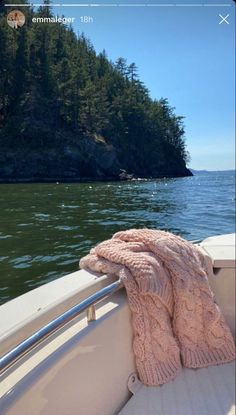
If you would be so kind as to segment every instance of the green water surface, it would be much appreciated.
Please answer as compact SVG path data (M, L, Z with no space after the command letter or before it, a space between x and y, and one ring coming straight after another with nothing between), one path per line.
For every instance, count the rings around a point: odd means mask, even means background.
M172 231L190 240L204 238L211 235L235 232L234 213L234 172L223 173L214 173L185 178L127 182L60 184L0 184L0 302L4 302L54 279L78 269L79 259L88 252L90 248L100 241L110 237L116 232L123 229L147 227Z

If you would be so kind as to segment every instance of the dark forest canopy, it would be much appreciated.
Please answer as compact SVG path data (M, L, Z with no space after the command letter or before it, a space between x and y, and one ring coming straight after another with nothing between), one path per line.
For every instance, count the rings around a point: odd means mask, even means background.
M97 54L89 40L82 34L77 37L72 28L59 23L53 24L32 23L32 17L53 16L51 9L42 7L35 11L30 7L22 9L26 17L26 24L18 30L11 29L6 22L6 12L4 5L0 8L0 180L15 180L74 179L85 178L118 179L121 169L140 177L172 177L192 175L186 167L188 156L185 145L184 134L183 117L176 116L167 99L152 100L148 90L138 77L138 69L134 63L128 64L124 58L120 58L114 63L109 60L105 51Z

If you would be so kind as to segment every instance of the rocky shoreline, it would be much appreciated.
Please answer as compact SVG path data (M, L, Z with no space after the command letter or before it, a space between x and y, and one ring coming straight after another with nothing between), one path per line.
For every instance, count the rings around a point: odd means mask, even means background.
M147 181L152 180L165 179L185 177L192 176L193 174L188 175L178 176L168 176L146 177L141 177L143 178L137 177L127 178L127 179L115 177L102 177L104 178L99 177L97 178L93 177L89 177L63 178L58 177L42 178L32 178L34 177L24 178L8 179L0 178L0 184L10 184L45 183L53 183L57 184L66 183L81 183L104 182L116 182L133 181L131 182L140 181Z
M37 149L22 147L18 147L13 149L3 148L0 157L0 183L16 183L20 182L25 183L44 182L48 183L57 182L77 182L100 181L118 181L138 179L138 178L145 179L169 177L179 177L192 176L191 170L187 169L184 161L180 159L164 159L161 154L151 166L148 162L149 155L147 153L147 159L138 154L134 151L126 152L113 146L95 142L92 138L87 140L83 140L77 145L72 145L67 142L60 147L55 145L54 147L35 150Z

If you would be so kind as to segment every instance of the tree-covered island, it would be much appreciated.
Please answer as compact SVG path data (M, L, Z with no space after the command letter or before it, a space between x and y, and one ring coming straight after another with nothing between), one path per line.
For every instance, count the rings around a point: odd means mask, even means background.
M54 17L51 9L47 7L37 9L16 7L26 15L26 24L16 31L8 26L6 20L6 8L1 4L0 9L0 181L29 181L98 179L102 180L119 179L122 170L136 177L176 177L192 175L186 167L188 156L185 145L184 134L183 117L176 115L166 99L152 100L148 90L138 77L135 63L128 64L124 58L120 58L114 63L109 60L105 52L97 54L89 40L82 34L77 37L72 28L60 23L51 24L33 23L32 17Z

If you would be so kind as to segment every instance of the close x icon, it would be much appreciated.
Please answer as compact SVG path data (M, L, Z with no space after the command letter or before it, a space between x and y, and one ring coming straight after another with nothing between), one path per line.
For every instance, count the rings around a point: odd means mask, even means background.
M230 15L229 14L225 15L219 14L220 22L219 20L219 25L224 24L225 24L229 25L229 21L228 20Z

